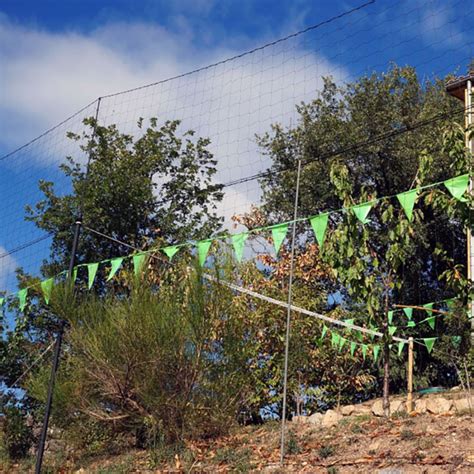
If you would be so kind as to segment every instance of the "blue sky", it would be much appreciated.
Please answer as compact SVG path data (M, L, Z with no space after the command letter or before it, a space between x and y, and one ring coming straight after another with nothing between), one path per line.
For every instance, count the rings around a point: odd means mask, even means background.
M0 7L0 156L20 146L99 96L167 78L242 52L327 19L363 3L363 1L258 0L176 0L172 1L150 0L135 1L127 0L3 0ZM226 180L249 169L244 160L252 160L256 172L265 162L245 153L254 135L249 132L266 130L272 118L290 121L294 104L314 95L321 83L321 76L330 73L343 80L352 80L367 72L385 70L391 61L417 66L422 79L445 74L459 68L462 73L473 56L474 5L463 0L379 0L358 14L288 43L292 48L288 54L282 46L264 51L258 56L228 65L218 74L198 76L203 85L210 77L205 97L208 103L223 104L224 98L235 96L239 105L248 103L247 110L239 109L242 116L255 117L251 107L257 96L249 95L254 87L261 87L261 110L267 109L272 113L258 119L258 130L248 130L248 135L229 135L230 125L226 129L207 126L211 112L205 110L198 114L198 100L190 112L192 127L210 135L217 155L222 152L228 161L238 162L239 168L222 176ZM49 241L45 241L1 259L3 253L43 235L23 221L25 204L37 202L39 195L36 184L40 178L56 181L61 191L67 190L67 183L57 169L58 159L74 152L64 138L65 131L81 122L79 117L12 157L0 161L0 266L0 288L14 289L14 268L20 265L33 272L47 254ZM242 211L257 198L256 191L246 189L230 197L227 211ZM258 82L250 82L242 72L232 90L227 87L236 74L254 61L264 64L253 77ZM148 104L137 104L126 111L131 121ZM110 101L107 111L113 117L124 104ZM232 105L221 107L222 117L230 122ZM291 53L292 71L286 71L284 57ZM305 77L299 75L298 68L303 62ZM283 92L277 97L275 90L279 84ZM271 92L263 87L263 83L272 85ZM218 83L220 73L227 83ZM179 107L177 98L172 106L178 111ZM231 143L238 143L241 148L232 148ZM156 94L166 94L162 87Z

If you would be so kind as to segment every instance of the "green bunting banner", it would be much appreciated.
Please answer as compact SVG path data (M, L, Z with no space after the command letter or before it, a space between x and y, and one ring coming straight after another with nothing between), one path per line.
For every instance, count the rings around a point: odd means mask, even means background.
M412 319L413 309L414 308L403 308L403 310L409 321L410 320Z
M390 336L393 336L396 331L397 331L397 327L395 326L389 326L388 328L388 332Z
M248 237L248 232L245 232L241 233L232 235L231 239L235 254L238 262L241 262L243 254L245 243Z
M397 198L405 212L407 219L411 221L413 217L413 210L415 202L417 198L418 190L415 189L398 194L397 193Z
M372 202L368 202L359 204L352 207L352 210L358 219L361 223L365 224L368 222L367 217L373 205L373 200Z
M469 184L469 176L470 175L466 174L444 181L444 185L455 199L460 200L468 188Z
M123 261L123 258L119 257L120 258L115 258L111 260L111 268L108 276L106 280L106 281L110 281L115 275L121 266Z
M337 346L339 343L339 335L337 333L333 332L331 332L331 343L333 346Z
M341 351L346 341L347 340L343 337L340 337L339 340L339 351Z
M350 352L351 356L354 356L354 353L356 348L356 344L355 342L351 342L350 347Z
M424 304L423 306L426 310L426 311L430 316L432 313L432 311L431 311L433 308L434 303L426 303L428 304Z
M321 333L321 338L324 338L326 334L328 329L326 325L323 325L322 334Z
M373 352L374 362L376 362L377 361L380 349L380 347L379 345L375 345L373 348Z
M54 283L54 278L50 278L41 282L41 288L44 299L46 304L50 304L49 303L51 296Z
M402 353L404 348L405 342L402 341L398 343L398 355L400 356Z
M202 266L204 266L210 248L212 244L212 239L208 239L197 242L197 247L199 263Z
M363 358L365 361L366 357L368 346L364 344L362 346L362 350Z
M178 252L179 248L177 245L172 245L174 246L168 246L161 249L168 257L170 261L171 261L174 255Z
M98 270L99 264L100 263L92 263L87 265L88 273L88 289L90 290L92 287Z
M393 319L394 311L392 310L390 311L388 311L388 324L391 325L393 321Z
M415 327L416 325L417 324L413 321L411 320L407 322L407 326L405 327Z
M329 213L323 213L309 219L311 225L319 245L322 249L324 243L325 235L328 223Z
M142 271L146 256L144 253L139 254L133 255L133 261L134 273L137 278L141 272Z
M20 311L24 311L24 310L26 306L26 300L28 292L28 288L24 288L18 291L19 307Z
M276 255L277 255L282 244L286 236L288 229L288 223L283 223L285 224L281 224L274 226L270 227L272 233L272 237L274 245Z
M431 353L432 350L435 342L437 338L424 338L422 339L428 351L428 353Z
M431 316L425 320L434 331L435 328L435 316Z
M0 297L0 307L2 307L5 301L5 298L4 297Z

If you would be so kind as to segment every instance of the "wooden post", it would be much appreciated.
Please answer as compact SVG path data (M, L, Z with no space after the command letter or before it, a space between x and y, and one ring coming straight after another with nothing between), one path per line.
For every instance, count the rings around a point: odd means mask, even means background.
M413 403L413 348L414 344L413 341L413 337L409 337L408 348L408 357L407 380L407 412L410 413L414 410Z

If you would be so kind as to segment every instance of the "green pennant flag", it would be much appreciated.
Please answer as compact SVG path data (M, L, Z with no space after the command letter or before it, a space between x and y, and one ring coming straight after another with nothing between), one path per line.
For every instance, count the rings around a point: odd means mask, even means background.
M389 311L388 312L388 323L391 324L392 324L394 312L393 310Z
M362 350L363 358L365 361L366 357L368 346L364 344L362 346Z
M354 323L354 318L349 318L351 319L345 319L344 321L345 323L353 325ZM349 328L345 328L349 330L349 331L353 329Z
M169 246L159 249L161 250L167 255L170 261L171 261L174 255L178 252L179 248L178 246L174 245L173 246Z
M0 297L0 307L2 307L4 303L5 299L4 297Z
M75 283L77 279L78 271L78 267L76 267L78 266L74 267L72 274L72 283Z
M372 207L373 203L374 202L365 202L367 203L363 203L353 206L351 208L354 213L358 219L361 223L365 224L368 222L367 217Z
M354 356L354 353L356 348L356 344L355 342L351 342L350 347L350 352L351 356Z
M232 243L236 256L237 262L241 262L243 254L245 243L248 237L248 232L244 232L238 234L232 235L231 239Z
M428 351L428 353L431 353L432 349L437 338L423 338L424 343Z
M403 308L403 310L409 321L410 320L412 319L413 309L414 308Z
M327 213L323 213L309 219L311 225L316 237L316 239L320 247L322 248L324 242L326 229L327 229L329 214Z
M462 196L466 191L469 185L469 176L470 175L466 174L444 181L444 184L453 197L457 199L457 200L461 200Z
M108 276L106 281L110 281L115 275L121 266L124 258L120 257L119 258L115 258L110 261L111 265L111 268Z
M278 254L280 248L286 236L288 229L288 223L283 223L285 224L281 224L271 227L272 236L275 250L275 253Z
M92 288L97 272L99 265L99 263L89 263L91 264L87 264L88 272L88 287L89 291Z
M407 219L411 221L413 217L413 209L417 196L418 192L417 188L412 190L397 194L397 198L405 212Z
M375 345L373 348L373 352L374 362L376 362L379 354L380 348L380 346L379 345Z
M405 342L402 341L398 343L398 355L400 356L402 353L404 348Z
M459 348L461 341L461 336L452 336L452 338L451 338L453 346L457 349Z
M411 320L407 322L407 327L415 327L416 325L417 324L413 321Z
M322 334L321 333L321 338L324 338L326 334L327 330L328 329L326 325L323 325Z
M432 311L431 311L433 308L434 303L428 303L423 305L423 308L425 308L427 313L430 315L432 315Z
M452 311L454 307L455 303L455 298L449 298L451 299L446 299L445 302L449 311Z
M133 261L134 273L136 277L138 277L143 267L146 255L142 253L143 254L139 254L133 255Z
M28 290L28 288L25 288L18 291L19 307L20 311L24 311L24 310L26 306L26 301Z
M339 340L339 351L341 351L346 341L347 340L343 337L340 337Z
M54 282L54 278L50 278L48 279L43 281L42 280L40 285L41 287L42 293L46 304L49 304L50 298L51 298L52 290Z
M392 336L393 336L396 331L397 331L397 327L395 326L389 326L388 329L389 335Z
M339 343L339 335L337 333L333 332L331 334L331 343L333 346L337 346Z
M199 263L202 266L204 266L208 253L213 241L212 239L207 239L205 240L199 241L197 244L197 249L198 253Z
M435 316L431 316L425 320L434 331L435 328Z
M369 335L370 339L373 341L376 336L374 336L376 335L372 333L370 334ZM370 325L370 329L373 331L377 331L377 328L372 325Z

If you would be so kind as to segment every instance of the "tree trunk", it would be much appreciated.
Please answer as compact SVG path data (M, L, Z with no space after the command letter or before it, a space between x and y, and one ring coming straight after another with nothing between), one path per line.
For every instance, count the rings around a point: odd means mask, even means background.
M384 341L384 345L383 349L384 353L384 366L383 389L383 408L385 417L390 417L390 412L389 389L389 362L390 350L388 341Z

